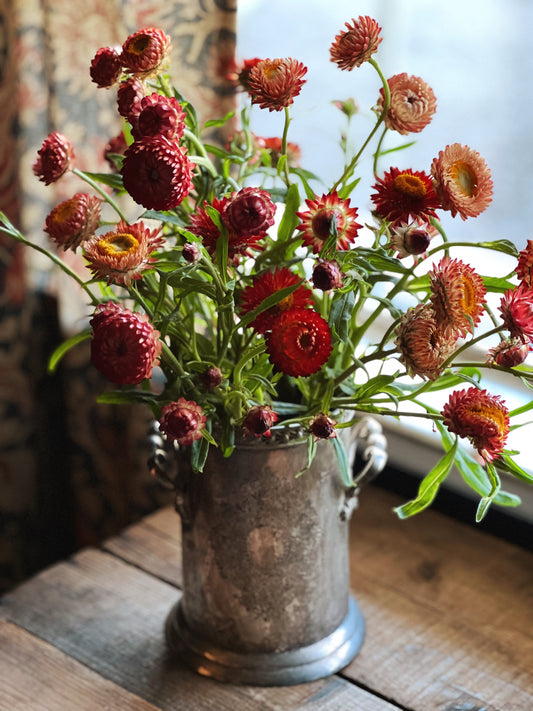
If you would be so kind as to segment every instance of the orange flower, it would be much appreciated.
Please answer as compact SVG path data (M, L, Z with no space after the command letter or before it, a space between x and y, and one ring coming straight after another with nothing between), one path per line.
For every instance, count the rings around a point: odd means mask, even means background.
M129 286L133 279L139 279L142 275L142 271L149 267L154 260L150 256L153 251L165 242L160 235L160 228L153 230L148 229L142 221L132 225L119 221L116 230L102 235L96 235L85 244L84 255L95 278L100 279L107 279L108 283L125 284Z
M280 111L293 103L294 97L299 94L305 81L303 78L308 70L300 61L290 58L278 58L276 59L263 59L250 69L248 77L249 91L253 105L257 104L262 108L267 108L271 111Z
M467 332L473 333L473 326L478 325L486 299L486 289L480 276L468 265L459 260L445 257L429 272L431 288L431 302L441 328L449 329L457 336L465 336Z
M291 376L308 376L318 371L328 359L331 351L331 334L327 322L316 312L310 309L300 308L293 308L283 313L272 326L272 330L266 334L267 351L271 361L281 372Z
M340 250L347 250L350 243L354 241L362 225L356 222L358 212L356 208L351 208L349 199L341 200L336 192L329 194L325 194L314 200L306 199L306 203L309 208L307 212L296 212L302 223L296 228L302 231L302 239L307 246L312 247L314 253L319 253L327 239L333 234L332 230L336 230L336 247Z
M430 122L436 110L437 105L435 96L430 86L420 78L404 73L392 76L388 81L390 93L390 106L384 120L386 127L405 135L409 133L417 133L423 130ZM381 87L376 109L381 113L384 107L384 91Z
M442 372L443 364L453 352L455 347L455 340L452 335L441 328L433 310L429 304L418 304L404 314L396 331L396 338L394 342L400 352L400 361L405 365L407 372L411 377L418 376L434 381Z
M382 39L379 35L382 29L376 21L368 16L359 16L357 20L352 19L352 24L345 22L346 31L341 31L336 37L330 48L331 61L336 63L340 69L350 71L370 59L371 55L375 53Z
M509 432L509 416L508 409L501 401L499 396L493 396L485 391L472 387L466 390L453 392L442 411L444 425L453 433L469 439L473 446L486 461L492 461L502 452Z
M436 193L441 201L443 209L450 211L454 218L458 213L464 221L468 217L475 217L485 210L492 200L493 187L490 170L484 160L477 151L460 144L456 143L448 146L433 160L431 168Z
M389 171L384 173L384 177L378 180L373 187L377 192L371 195L371 199L375 205L375 212L382 218L394 223L404 222L408 223L413 219L428 221L430 217L436 217L436 209L440 207L439 201L434 191L431 177L422 171L402 170L392 166Z
M128 37L122 47L120 58L124 68L142 79L155 75L160 71L167 58L171 48L170 38L160 29L149 27L138 31Z
M94 234L99 224L101 209L101 202L99 198L85 193L76 193L73 197L57 205L47 216L44 229L48 234L50 238L65 250L69 249L75 251L77 247Z
M520 252L516 269L516 273L519 279L530 287L533 287L533 240L528 240L525 248Z

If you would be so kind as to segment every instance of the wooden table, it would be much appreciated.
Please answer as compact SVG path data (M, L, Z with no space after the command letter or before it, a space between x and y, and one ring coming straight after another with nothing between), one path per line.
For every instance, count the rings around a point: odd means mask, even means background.
M39 574L4 597L0 622L0 709L12 711L53 711L170 709L184 711L283 711L295 709L310 711L533 711L533 554L430 511L401 523L390 510L397 498L370 485L363 493L351 527L352 588L367 620L367 636L361 653L343 672L325 680L287 688L265 688L227 685L197 676L166 658L162 630L166 615L178 596L181 579L179 519L172 509L160 510L104 544L102 549L87 549Z

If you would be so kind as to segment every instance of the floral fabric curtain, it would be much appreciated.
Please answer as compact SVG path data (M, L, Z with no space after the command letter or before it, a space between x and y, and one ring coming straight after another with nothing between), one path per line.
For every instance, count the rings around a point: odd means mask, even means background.
M47 262L24 253L0 238L0 589L5 588L44 565L78 547L98 542L169 498L149 476L146 465L147 414L142 409L95 405L95 397L105 385L89 363L87 348L76 348L54 376L47 373L47 357L78 319L88 316L80 295L48 268ZM75 146L78 167L92 171L109 170L102 155L105 143L121 129L113 90L96 89L89 76L89 64L98 47L121 45L128 35L143 27L158 26L172 38L171 73L180 91L194 102L203 118L222 116L235 105L231 85L225 78L234 56L237 0L0 0L0 208L30 238L43 241L43 221L54 205L88 188L72 175L47 188L34 177L31 167L44 137L56 129L68 136Z

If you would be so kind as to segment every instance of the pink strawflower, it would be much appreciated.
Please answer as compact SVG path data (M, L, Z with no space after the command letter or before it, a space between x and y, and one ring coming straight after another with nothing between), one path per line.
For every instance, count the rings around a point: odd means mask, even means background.
M161 135L170 140L178 140L183 136L185 129L185 114L179 101L173 97L167 97L154 92L150 95L144 97L136 108L137 114L132 131L133 137L137 140L145 137Z
M521 282L526 283L529 287L533 287L533 240L528 240L525 248L520 252L516 269L516 273Z
M340 69L350 71L368 61L377 50L382 39L380 36L381 28L376 21L368 16L359 16L357 20L352 19L351 23L345 22L347 30L339 32L330 48L331 61L336 63Z
M33 171L40 181L48 185L57 181L66 172L73 167L75 158L74 148L70 140L60 133L53 131L44 141L41 148L38 152L38 156L33 165Z
M155 75L160 72L166 62L171 46L170 38L160 29L150 27L139 30L127 38L122 47L121 60L123 67L135 75L143 79Z
M153 367L158 365L162 347L159 338L160 334L151 324L146 316L135 313L111 301L98 306L90 322L92 327L91 360L94 366L112 383L123 385L132 385L141 383L145 379L151 377Z
M134 201L148 209L159 210L169 210L179 205L188 194L192 186L193 165L189 160L182 148L176 143L161 136L144 138L139 141L135 141L126 151L121 171L124 187Z
M505 328L509 331L511 337L526 342L533 339L533 288L523 281L518 287L508 290L501 299L500 306L500 310Z
M47 216L44 229L48 234L50 238L65 250L70 249L74 252L77 247L91 237L98 227L101 213L101 201L98 197L89 195L85 193L76 193L73 197L57 205Z
M291 58L262 59L250 69L248 76L249 93L253 104L257 104L262 108L267 108L271 111L279 111L291 105L294 99L300 92L302 87L305 82L304 77L308 69L299 61Z
M490 462L502 452L509 432L509 415L507 407L501 401L500 397L491 395L486 391L472 387L466 390L453 392L450 396L449 400L442 410L443 422L449 431L470 440L471 444L485 460Z
M202 431L205 427L206 422L206 418L200 405L193 401L188 401L182 397L175 401L163 407L159 425L161 430L167 437L170 441L175 441L181 446L190 446L195 441L201 439L202 435Z
M403 73L392 76L388 81L390 93L390 105L384 120L386 127L403 135L420 132L430 123L437 107L436 98L430 86L419 77ZM381 113L384 108L384 91L381 87L376 109Z
M242 425L245 436L252 435L256 437L271 437L271 432L270 428L279 419L277 414L272 410L270 406L265 405L263 406L255 406L249 409L243 421Z
M495 364L503 367L510 368L517 366L524 362L532 349L530 344L519 339L511 339L502 341L489 350L487 361L489 365Z
M114 48L104 47L98 50L91 62L90 69L90 75L92 80L100 88L108 88L114 85L119 79L122 73L122 65L119 53Z

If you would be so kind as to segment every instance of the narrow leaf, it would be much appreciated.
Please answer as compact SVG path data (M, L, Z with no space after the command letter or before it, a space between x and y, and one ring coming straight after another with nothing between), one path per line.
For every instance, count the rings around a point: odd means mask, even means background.
M56 348L50 357L48 364L48 372L53 373L55 372L59 362L68 351L76 345L91 338L91 330L85 330L65 341Z

